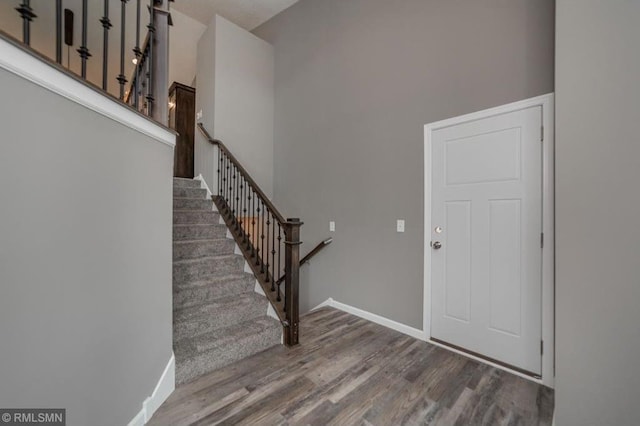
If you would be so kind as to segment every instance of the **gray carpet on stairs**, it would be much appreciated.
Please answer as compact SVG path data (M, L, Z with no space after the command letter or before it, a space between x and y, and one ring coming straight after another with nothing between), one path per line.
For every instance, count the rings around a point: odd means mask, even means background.
M235 242L227 237L227 227L220 224L220 215L213 210L213 201L207 198L207 191L201 188L198 180L174 178L173 261L174 351L176 359L176 383L180 384L281 343L282 328L279 322L267 315L268 302L265 297L254 292L255 276L244 271L244 257L234 254Z

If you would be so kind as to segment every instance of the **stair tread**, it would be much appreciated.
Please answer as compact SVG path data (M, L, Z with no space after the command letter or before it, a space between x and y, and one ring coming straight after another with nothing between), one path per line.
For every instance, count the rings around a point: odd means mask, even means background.
M187 359L206 353L216 352L222 350L227 350L230 345L241 343L255 336L261 337L266 331L272 328L276 328L281 331L279 321L265 315L260 317L250 319L231 326L225 327L192 337L183 339L174 344L175 357L178 362L182 362ZM240 359L245 356L241 356L236 359ZM275 345L280 342L274 342Z
M215 238L196 239L186 240L177 240L172 243L175 245L182 245L198 243L212 243L217 242L221 240L233 240L224 236L225 237Z
M211 201L213 204L213 200L211 198L207 197L202 198L201 196L200 198L194 197L173 197L174 200L188 200L207 201Z
M264 307L264 314L266 314L268 300L263 296L254 292L249 292L240 294L221 297L216 299L199 304L174 311L174 323L196 321L204 318L206 319L213 318L212 314L226 313L228 311L237 311L239 305L264 305L262 306L255 306L255 309L260 310ZM257 317L253 315L246 318L246 320ZM250 312L250 309L245 312Z
M237 281L252 280L252 281L256 279L253 274L242 272L242 273L219 275L221 276L213 276L207 279L188 282L174 285L174 289L183 289L213 286L231 281Z
M210 226L214 227L223 228L221 227L227 228L226 225L222 224L202 223L194 223L190 224L173 224L174 227L188 228L189 227L201 227Z
M186 213L203 213L203 211L202 210L194 209L183 209L175 211L175 213L181 213L179 214ZM210 211L211 213L215 214L219 214L219 212L212 210ZM198 199L196 200L200 200L202 199ZM208 199L205 200L209 201ZM209 211L205 211L208 212L209 212Z
M224 254L226 255L208 256L195 259L185 259L173 261L173 265L181 265L194 264L207 261L223 260L224 259L242 257L241 255L235 254Z

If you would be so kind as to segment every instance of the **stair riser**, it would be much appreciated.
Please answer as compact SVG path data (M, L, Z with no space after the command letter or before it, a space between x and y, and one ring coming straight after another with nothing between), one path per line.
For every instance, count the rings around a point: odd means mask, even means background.
M174 289L173 304L174 311L198 305L204 303L209 303L219 298L248 293L254 291L255 281L254 279L241 280L239 279L205 286L190 288Z
M217 212L209 211L176 211L173 215L173 223L177 225L186 224L220 224L220 216Z
M173 280L174 284L179 285L185 283L196 281L203 281L209 278L216 276L237 274L243 271L244 265L244 258L240 256L234 256L227 258L214 260L206 259L201 262L197 262L185 264L178 263L173 265Z
M200 199L204 199L207 197L207 193L206 189L196 188L174 188L173 193L173 198L181 198Z
M184 360L178 360L176 363L176 380L177 384L182 384L211 371L218 369L262 351L280 343L281 341L281 330L275 327L259 335L254 335L243 340L234 342L222 349L197 355L195 357Z
M192 259L196 259L206 257L228 255L233 254L235 249L235 241L225 238L208 241L199 242L177 243L173 245L173 257L174 261Z
M202 183L198 180L188 179L179 179L179 178L173 180L173 187L176 188L200 188Z
M206 199L185 199L173 199L173 206L174 210L194 210L209 211L213 211L213 201Z
M202 317L180 320L180 315L178 312L173 316L177 319L174 323L174 340L179 341L186 338L191 338L209 332L237 324L266 315L267 311L268 302L265 298L262 303L257 303L252 300L247 303L243 303L232 306L228 305L226 307L222 306L210 315L206 315ZM199 351L205 351L209 349L207 346L198 348Z
M173 231L173 241L195 240L208 239L219 239L226 238L227 228L223 225L210 225L204 226L193 225L189 226L174 226Z

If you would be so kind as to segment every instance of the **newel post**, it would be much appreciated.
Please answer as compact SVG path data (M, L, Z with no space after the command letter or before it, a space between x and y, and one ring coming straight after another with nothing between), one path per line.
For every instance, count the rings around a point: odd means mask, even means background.
M300 240L300 228L303 223L297 218L288 218L285 224L285 294L285 306L287 322L284 339L287 346L293 346L298 344L299 340L299 279L300 245L302 244Z
M147 99L151 111L151 115L153 119L162 124L167 125L168 121L169 59L169 29L170 23L169 4L169 0L150 0L153 7L151 11L152 13L149 29L154 41L149 54L151 60L152 72L150 77L149 88L150 93Z

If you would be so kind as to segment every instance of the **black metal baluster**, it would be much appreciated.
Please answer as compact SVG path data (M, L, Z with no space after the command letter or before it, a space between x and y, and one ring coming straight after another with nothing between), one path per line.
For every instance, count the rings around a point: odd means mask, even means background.
M228 158L225 152L225 159L223 172L225 176L224 179L225 187L224 189L225 205L228 209L228 195L229 191L228 187L230 182Z
M249 215L251 206L251 198L250 185L247 181L246 186L246 192L245 213L245 217L246 233L247 237L246 240L247 248L251 248L251 220Z
M244 235L244 218L243 214L244 196L244 176L240 173L239 190L239 205L238 209L239 224L240 230ZM243 241L245 241L245 238L243 234Z
M56 0L56 62L60 64L62 63L62 12L63 14L62 7L62 0Z
M124 99L125 87L127 80L124 74L125 70L125 45L126 39L125 35L126 23L126 4L129 0L121 0L121 32L120 55L120 73L117 77L117 81L119 82L120 86L120 99L123 100Z
M218 196L222 196L222 187L223 189L222 180L222 175L223 155L222 151L218 146L218 157L219 157L217 173L218 175Z
M147 113L150 117L153 113L153 106L154 100L153 92L154 88L153 83L153 47L155 39L155 15L154 6L155 0L150 0L150 19L149 24L147 27L149 31L148 54L147 58L149 62L148 82L147 103Z
M271 277L272 287L272 291L276 291L275 285L276 275L279 271L276 271L275 256L276 251L275 250L275 234L276 222L272 214L273 225L272 230L272 236L271 240L272 244L271 253L271 266L272 270Z
M260 237L256 237L256 265L260 265L261 264L260 259ZM262 200L258 198L257 203L258 204L257 208L258 230L262 235L260 224L261 210L260 205ZM263 270L262 267L261 270Z
M236 215L237 219L235 224L237 230L241 230L240 222L241 220L241 208L240 203L241 205L240 199L241 185L242 175L238 169L238 178L236 184L236 195L235 199L236 199L235 203L236 207Z
M265 208L263 200L261 200L262 207L261 222L261 273L264 273L264 242L265 234L264 236L265 224Z
M236 211L237 213L235 197L236 199L236 189L237 173L237 169L234 163L233 167L232 186L231 196L232 210L232 218L235 224L236 220Z
M86 79L87 64L86 63L88 58L92 56L89 51L87 44L87 37L88 29L87 25L88 7L88 0L82 0L82 43L80 47L77 51L81 58L81 78Z
M281 276L282 274L281 256L282 252L282 245L281 226L279 222L278 225L278 276ZM281 282L282 281L278 280L277 287L277 301L280 302L281 300Z
M242 209L243 219L242 223L243 229L243 241L246 245L247 239L247 191L248 185L247 181L243 177L243 182L244 188L242 194Z
M237 178L235 182L234 192L235 220L235 225L237 231L239 228L239 219L240 215L239 204L239 191L241 175L237 167L236 168L236 172Z
M104 0L104 16L99 20L102 24L103 28L103 72L102 87L106 92L108 85L108 49L109 31L112 26L109 17L109 4L110 0Z
M269 245L270 221L271 211L267 209L267 218L266 225L267 223L266 242L266 250L267 251L263 252L263 257L266 261L266 265L265 267L266 271L265 275L268 281L269 279L269 266L270 268L269 259ZM275 290L272 285L271 291Z
M251 241L252 254L253 253L255 253L255 247L257 244L256 234L255 231L256 218L255 209L255 200L256 196L254 191L252 189L252 210L251 208L252 214L252 233L253 237Z
M30 24L33 19L37 17L30 6L30 0L24 0L19 6L15 8L19 13L23 21L23 42L28 45L30 45Z
M140 48L140 32L141 10L141 0L136 0L136 39L135 46L133 50L136 58L135 79L135 83L133 88L134 92L134 106L138 111L139 107L139 100L140 78L140 70L143 53Z
M230 213L231 211L231 189L233 185L231 181L231 163L229 159L229 157L227 157L227 186L228 184L229 188L227 191L227 209Z

